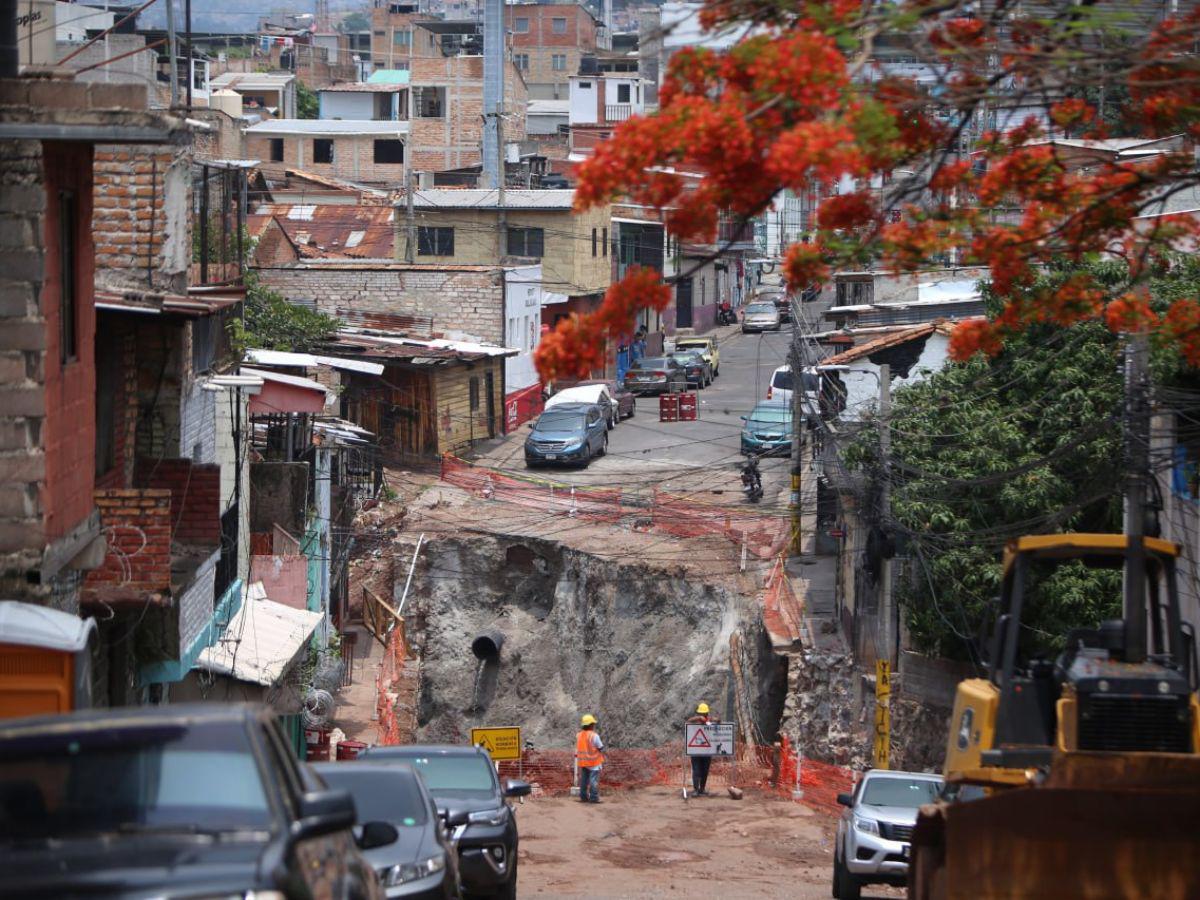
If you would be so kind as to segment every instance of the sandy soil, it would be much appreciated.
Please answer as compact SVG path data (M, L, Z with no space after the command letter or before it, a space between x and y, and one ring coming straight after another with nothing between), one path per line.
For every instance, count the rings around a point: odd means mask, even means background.
M832 819L788 800L754 796L736 802L723 795L682 800L679 790L664 788L609 792L598 807L565 798L535 798L518 807L520 838L519 896L614 898L696 897L747 898L826 898L830 896ZM864 897L899 897L903 892L881 888L866 888Z

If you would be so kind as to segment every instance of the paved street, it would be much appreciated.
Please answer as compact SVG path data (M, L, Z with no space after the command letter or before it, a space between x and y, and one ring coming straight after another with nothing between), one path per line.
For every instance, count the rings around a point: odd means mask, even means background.
M740 417L749 413L757 400L765 399L772 371L786 362L790 332L785 328L782 332L744 335L736 328L720 328L720 376L708 387L699 392L699 419L694 422L663 423L658 420L658 397L638 396L636 415L622 423L610 433L608 454L585 469L571 467L547 468L526 472L522 448L529 429L523 427L475 457L482 464L545 479L584 486L621 487L628 490L659 488L716 502L740 502L740 469L743 459L739 451ZM787 505L788 467L786 458L771 458L762 462L765 496L761 507L785 509Z

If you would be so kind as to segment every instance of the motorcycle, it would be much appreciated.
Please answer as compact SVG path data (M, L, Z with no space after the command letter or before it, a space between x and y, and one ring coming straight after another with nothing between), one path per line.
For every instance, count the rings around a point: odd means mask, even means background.
M748 502L757 503L763 496L761 477L759 472L757 459L751 458L742 466L741 478L743 486L743 492Z
M719 325L731 325L737 323L737 316L729 302L725 302L720 305L717 316L717 321Z

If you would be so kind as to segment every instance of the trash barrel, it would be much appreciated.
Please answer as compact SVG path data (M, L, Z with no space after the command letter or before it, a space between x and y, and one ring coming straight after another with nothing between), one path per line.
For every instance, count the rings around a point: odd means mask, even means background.
M367 744L360 741L344 740L338 743L336 753L336 759L340 761L351 760L357 759L367 748Z
M306 729L305 733L306 741L306 761L330 761L330 729L319 728L321 729Z
M679 410L678 415L679 421L696 421L698 413L698 393L694 392L686 392L678 395L678 404Z
M679 417L679 395L672 393L665 393L660 395L659 400L659 404L660 422L671 422L678 421Z

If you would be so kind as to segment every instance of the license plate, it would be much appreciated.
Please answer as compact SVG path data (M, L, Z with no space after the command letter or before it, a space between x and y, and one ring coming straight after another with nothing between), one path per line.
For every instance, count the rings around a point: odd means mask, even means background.
M556 460L557 458L557 454L545 454L545 459L550 460Z

